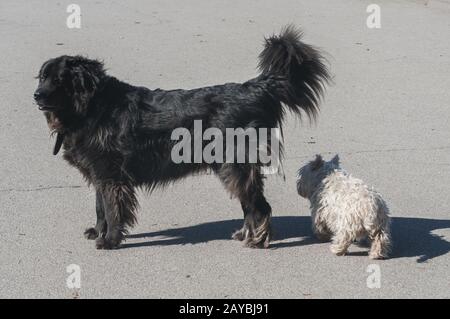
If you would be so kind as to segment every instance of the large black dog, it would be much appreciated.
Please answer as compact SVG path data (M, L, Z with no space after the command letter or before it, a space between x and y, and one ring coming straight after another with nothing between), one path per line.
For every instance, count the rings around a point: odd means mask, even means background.
M271 231L270 224L271 208L263 194L264 179L261 171L262 163L175 163L171 157L171 151L176 142L170 138L174 128L183 127L193 131L194 120L201 120L203 129L215 127L223 131L227 128L268 128L281 127L285 112L284 105L299 116L302 110L310 117L314 117L318 110L318 103L329 74L319 51L300 41L301 33L290 25L282 31L280 35L268 38L261 54L259 64L261 75L242 84L233 83L190 90L153 90L128 84L106 74L101 62L78 56L63 56L49 60L43 64L38 75L39 85L34 94L35 102L44 113L51 130L56 133L55 156L63 146L65 160L78 169L87 181L95 187L97 222L95 227L85 230L87 239L96 239L96 248L101 249L116 249L123 239L128 227L135 225L137 204L134 188L141 187L149 190L184 177L191 173L211 169L219 178L229 192L240 200L244 215L244 227L233 234L233 238L244 241L248 247L265 247L269 245Z

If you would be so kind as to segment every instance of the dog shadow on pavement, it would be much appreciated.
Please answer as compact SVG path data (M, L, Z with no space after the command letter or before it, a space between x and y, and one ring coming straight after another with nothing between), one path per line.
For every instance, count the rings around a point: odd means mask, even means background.
M122 248L126 248L144 246L167 245L178 245L203 243L216 240L231 240L231 236L234 231L241 228L243 224L243 219L228 220L209 222L196 225L145 233L127 235L126 239L152 238L156 239L147 242L131 243L122 244ZM312 237L310 216L286 216L284 217L272 217L272 226L275 242L270 245L271 248L279 248L293 246L297 246L309 243L318 242ZM278 242L289 239L301 239L300 241L290 242ZM301 237L307 237L302 239Z
M443 236L434 233L434 231L447 229L448 232L450 229L450 220L403 217L394 217L392 220L392 224L391 228L393 244L393 253L392 258L411 257L417 257L417 262L421 263L446 254L450 251L450 242L446 240Z
M450 229L450 220L402 217L393 217L391 230L393 243L393 254L390 258L417 257L417 263L425 262L433 258L447 254L450 250L450 242L443 237L432 232L443 229ZM230 240L233 231L242 227L242 219L209 222L191 226L175 228L152 232L127 235L127 239L144 239L153 238L149 241L122 244L122 248L130 248L148 246L183 245L203 243L216 240ZM283 248L314 244L321 243L312 236L311 221L309 216L283 216L271 218L274 232L274 241L270 248Z

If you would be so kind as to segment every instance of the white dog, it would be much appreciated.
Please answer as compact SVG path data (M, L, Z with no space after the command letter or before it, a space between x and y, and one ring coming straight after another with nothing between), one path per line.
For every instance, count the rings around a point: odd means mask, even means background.
M387 258L390 252L391 245L390 234L390 220L388 216L388 208L380 194L366 185L360 180L353 177L340 168L338 154L329 162L324 161L321 156L317 155L316 159L301 168L298 173L297 188L299 195L310 200L313 232L319 239L326 240L332 239L331 251L337 255L344 255L352 242L367 236L371 241L371 246L369 257L373 259L380 259Z

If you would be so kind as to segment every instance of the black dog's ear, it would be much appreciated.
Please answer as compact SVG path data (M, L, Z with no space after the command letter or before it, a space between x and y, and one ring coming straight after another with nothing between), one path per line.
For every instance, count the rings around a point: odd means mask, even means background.
M76 112L82 115L86 114L89 102L94 94L100 80L100 78L103 74L103 65L100 61L91 60L81 57L75 57L65 62L70 71L69 74L71 82L74 107Z
M93 96L96 85L95 79L93 78L91 74L82 67L75 67L72 80L73 93L73 97L74 107L76 112L83 115L86 114L89 101L92 96Z
M322 155L316 155L316 158L313 162L312 160L311 166L311 170L313 170L313 171L318 169L322 166L324 162L321 156Z

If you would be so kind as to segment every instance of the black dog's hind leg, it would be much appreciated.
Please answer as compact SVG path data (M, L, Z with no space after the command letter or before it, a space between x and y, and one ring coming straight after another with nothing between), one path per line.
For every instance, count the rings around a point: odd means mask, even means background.
M247 206L246 207L242 201L241 202L241 207L244 214L244 224L242 228L238 230L235 231L232 235L232 239L240 241L244 241L246 238L250 238L251 237L250 230L251 228L247 221L248 219L247 214L248 216L249 211L250 211Z
M233 195L239 198L244 215L244 223L243 227L232 235L234 239L243 241L246 246L254 248L268 248L271 237L271 226L270 222L271 214L271 208L263 194L264 183L263 182L263 177L258 166L246 164L224 164L218 173L220 178L227 189Z
M248 247L267 248L271 239L272 235L270 219L271 217L271 207L266 200L262 192L257 192L249 195L244 201L243 205L247 205L247 209L250 210L245 219L245 223L249 225L251 230L252 236L243 240Z
M102 193L101 191L97 190L96 193L96 213L97 217L96 226L94 227L88 228L84 233L84 234L86 238L91 240L95 239L100 236L104 236L107 230L106 226L105 211Z
M135 225L136 219L135 213L137 206L137 201L133 187L123 183L119 183L115 184L109 184L102 187L102 196L103 200L106 224L106 235L96 239L96 245L97 249L113 249L118 248L124 237L127 232L126 227Z

